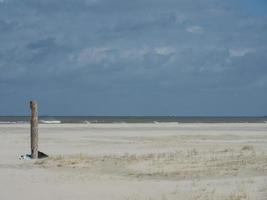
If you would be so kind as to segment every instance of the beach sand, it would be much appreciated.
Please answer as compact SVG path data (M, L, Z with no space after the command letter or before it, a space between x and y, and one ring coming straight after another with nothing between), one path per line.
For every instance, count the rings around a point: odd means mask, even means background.
M29 154L30 140L30 129L29 124L0 124L0 200L60 199L65 200L71 199L116 200L215 200L267 200L267 124L247 123L237 124L188 124L168 123L146 124L125 124L39 124L39 149L49 155L48 159L30 160L19 160L20 155Z

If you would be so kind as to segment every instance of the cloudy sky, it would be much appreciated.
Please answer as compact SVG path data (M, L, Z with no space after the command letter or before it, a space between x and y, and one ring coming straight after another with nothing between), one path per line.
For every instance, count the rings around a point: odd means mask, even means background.
M44 115L205 115L267 115L267 0L120 0L0 0L0 115L24 115L29 113L28 103L29 99L37 99L40 105L40 113Z

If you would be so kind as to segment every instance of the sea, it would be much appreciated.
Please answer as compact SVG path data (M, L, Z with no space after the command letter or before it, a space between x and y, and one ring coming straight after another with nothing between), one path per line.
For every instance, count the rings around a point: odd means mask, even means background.
M77 123L85 124L104 123L162 123L166 122L169 123L173 122L180 123L267 123L267 116L259 117L244 117L240 116L236 117L195 117L185 116L187 117L179 116L39 116L39 123L44 124ZM30 116L0 116L0 124L22 124L30 122Z

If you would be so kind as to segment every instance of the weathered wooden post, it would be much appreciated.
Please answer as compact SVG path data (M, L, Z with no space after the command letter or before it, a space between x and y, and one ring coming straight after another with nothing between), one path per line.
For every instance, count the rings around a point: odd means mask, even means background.
M33 159L37 159L38 157L38 106L36 101L30 101L31 115L31 158Z

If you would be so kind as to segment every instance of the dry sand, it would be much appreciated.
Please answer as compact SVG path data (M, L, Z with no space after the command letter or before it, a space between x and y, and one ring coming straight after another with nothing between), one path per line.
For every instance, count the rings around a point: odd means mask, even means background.
M209 200L213 199L224 200L267 200L267 124L193 124L161 123L159 124L74 124L40 125L40 150L48 154L50 158L39 160L19 160L20 155L29 153L29 124L0 125L0 200L60 199L65 200L71 199L114 200Z

